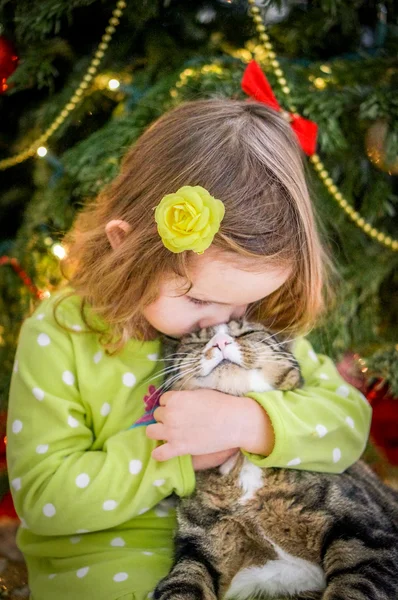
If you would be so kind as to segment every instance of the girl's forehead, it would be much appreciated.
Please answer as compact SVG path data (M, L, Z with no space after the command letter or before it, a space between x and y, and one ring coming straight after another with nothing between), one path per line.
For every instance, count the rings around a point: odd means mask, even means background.
M190 275L192 286L188 295L201 300L219 303L239 305L249 304L259 300L271 294L284 284L290 275L290 269L286 267L266 266L262 260L255 266L252 261L245 264L244 258L239 257L239 261L233 260L227 255L223 256L209 251L194 257L191 264Z

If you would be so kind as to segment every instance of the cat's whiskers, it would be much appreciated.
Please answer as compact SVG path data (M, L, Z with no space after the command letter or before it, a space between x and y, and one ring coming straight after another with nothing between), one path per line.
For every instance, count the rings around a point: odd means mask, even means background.
M200 366L197 367L192 369L188 371L183 372L173 376L170 380L167 380L164 385L167 390L179 380L184 378L188 374L192 373L192 375L188 380L188 381L194 377L196 373L200 373Z

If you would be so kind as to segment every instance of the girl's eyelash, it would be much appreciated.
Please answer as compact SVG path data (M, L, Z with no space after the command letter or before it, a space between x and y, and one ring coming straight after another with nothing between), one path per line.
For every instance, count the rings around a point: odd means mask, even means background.
M192 297L187 296L188 300L194 304L199 305L207 305L211 303L206 301L196 299Z

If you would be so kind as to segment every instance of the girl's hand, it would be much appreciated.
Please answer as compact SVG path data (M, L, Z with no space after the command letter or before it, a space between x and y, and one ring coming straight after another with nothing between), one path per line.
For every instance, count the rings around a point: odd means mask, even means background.
M251 399L232 396L217 391L201 389L192 391L169 391L160 397L160 407L155 410L154 417L157 422L146 427L146 437L166 442L153 450L152 457L160 461L187 454L196 455L210 454L236 448L242 448L251 452L260 453L272 450L273 444L272 428L267 415L257 402Z
M206 454L202 455L192 456L192 463L194 471L198 471L217 467L221 465L225 462L233 455L239 452L239 448L233 448L225 451Z

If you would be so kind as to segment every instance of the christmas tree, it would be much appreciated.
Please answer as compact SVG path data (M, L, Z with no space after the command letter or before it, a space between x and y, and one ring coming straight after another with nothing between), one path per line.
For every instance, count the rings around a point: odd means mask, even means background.
M22 321L36 303L55 289L61 280L59 264L65 253L61 237L67 232L79 207L92 199L116 174L124 152L153 120L182 101L212 96L245 97L240 84L244 69L251 58L260 62L283 109L315 121L319 128L317 152L308 159L308 173L325 243L329 247L340 274L334 308L310 337L317 350L340 360L358 378L358 386L369 391L369 374L377 378L377 387L370 390L376 398L392 398L388 420L398 419L398 402L393 401L398 392L397 307L398 221L396 217L398 169L398 7L394 1L348 0L232 0L115 2L92 0L16 0L0 0L0 203L0 403L5 414L18 332Z
M319 128L317 151L308 158L308 175L324 241L333 256L338 272L335 304L324 321L309 336L317 351L332 355L346 379L365 392L374 409L372 437L390 463L398 464L398 307L397 299L398 231L398 4L392 0L211 0L147 0L140 2L93 0L0 0L0 404L1 514L12 515L5 474L4 431L9 386L20 324L40 299L51 294L62 281L59 264L66 252L61 242L80 206L91 201L116 174L125 151L154 119L183 101L218 96L245 98L240 84L245 67L254 58L265 72L282 109L316 122ZM25 576L20 570L6 572L4 591L16 588L16 598L28 595Z

